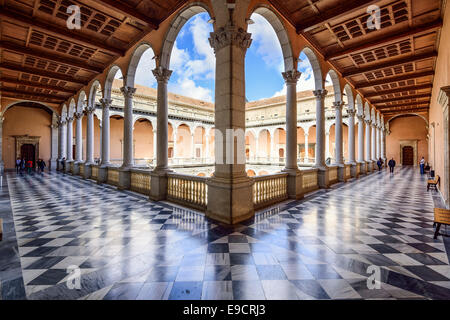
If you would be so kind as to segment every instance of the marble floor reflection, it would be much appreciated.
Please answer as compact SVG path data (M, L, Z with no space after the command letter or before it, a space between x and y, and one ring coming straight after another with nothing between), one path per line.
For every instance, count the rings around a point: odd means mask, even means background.
M385 171L314 193L301 201L287 202L258 214L252 220L232 228L216 224L198 213L163 203L153 203L140 196L63 174L46 174L42 176L20 176L6 174L0 192L0 218L4 218L5 230L4 239L0 244L1 299L281 299L450 299L449 245L441 238L433 240L433 193L426 193L426 177L421 177L417 170L404 168L391 175ZM381 282L374 290L368 287L369 271L374 265Z

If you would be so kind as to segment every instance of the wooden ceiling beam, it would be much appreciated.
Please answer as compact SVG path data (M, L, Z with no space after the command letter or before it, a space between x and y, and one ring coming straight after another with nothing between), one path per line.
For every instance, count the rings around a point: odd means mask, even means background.
M300 24L296 25L296 29L298 34L303 32L307 32L313 29L318 26L322 25L331 21L332 20L337 19L347 14L352 11L355 11L368 6L379 1L375 0L347 0L341 5L335 6L318 15L313 18L304 21Z
M436 21L419 26L411 28L408 30L390 35L383 34L378 38L370 41L364 40L359 43L355 45L351 46L339 51L335 51L331 53L326 55L326 60L338 58L352 53L356 53L363 50L368 50L377 47L415 35L420 33L434 30L442 27L443 23L442 19L435 20Z
M425 108L421 107L423 108L418 108L404 109L392 110L381 111L381 112L383 115L388 114L396 114L406 112L427 112L429 111L429 107Z
M84 85L82 86L88 85L88 81L84 81L78 80L70 76L64 74L60 74L34 68L26 68L19 65L7 63L0 63L0 69L3 69L11 71L26 73L33 75L37 75L43 77L64 81L77 84Z
M360 89L374 86L379 85L387 84L389 83L407 80L414 79L427 76L432 76L434 75L434 71L430 70L430 71L417 72L395 77L391 77L378 80L369 82L360 82L355 84L355 89Z
M47 60L66 65L86 70L94 73L99 74L104 71L100 68L93 67L86 63L82 61L78 61L72 58L65 58L45 51L34 48L23 47L14 43L5 41L0 41L0 48L2 48L16 53L34 57L34 58Z
M365 99L366 98L375 97L385 95L398 93L415 90L420 90L432 88L434 86L431 83L427 84L415 86L401 87L396 89L380 91L376 92L372 92L364 94Z
M76 94L76 90L70 90L62 87L58 87L49 85L45 85L37 82L33 82L29 81L19 80L7 77L0 77L0 82L5 83L7 83L17 85L23 85L29 87L37 88L46 90L50 90L55 91L71 94Z
M377 110L392 109L392 108L407 107L422 107L429 106L430 101L429 100L427 101L418 101L420 102L402 104L387 106L380 106L376 107Z
M405 57L401 57L393 60L382 63L378 63L373 65L361 68L354 68L353 70L347 71L343 73L343 77L347 77L367 72L371 72L386 68L392 67L400 65L437 57L438 53L436 51L433 51L414 55Z
M427 93L425 94L421 94L406 96L398 97L389 99L375 100L369 102L374 105L379 104L391 102L393 102L405 100L415 99L431 97L431 93Z
M122 14L128 17L138 20L139 22L147 24L150 27L155 30L159 28L159 24L160 22L147 16L136 9L129 6L119 1L115 0L96 0L103 5L121 13Z
M23 91L14 89L0 88L1 93L2 92L6 92L14 94L18 94L29 95L44 98L48 98L58 100L64 100L68 98L62 96L49 94L37 93L27 91Z
M56 99L50 98L38 97L34 95L30 94L22 94L26 97L19 97L17 94L17 93L3 92L5 93L1 93L2 97L9 98L11 98L19 100L23 100L38 101L52 103L59 104L61 104L66 100L62 99Z
M79 31L72 31L57 25L47 23L42 19L37 18L24 15L22 13L8 9L3 6L0 6L0 18L3 20L8 20L25 27L29 27L60 38L90 47L95 49L98 48L114 55L125 56L125 50L110 46L103 41L99 41L84 35Z

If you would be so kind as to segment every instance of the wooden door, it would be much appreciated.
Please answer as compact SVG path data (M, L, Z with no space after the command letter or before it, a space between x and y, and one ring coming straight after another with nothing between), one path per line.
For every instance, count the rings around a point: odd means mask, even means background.
M31 144L23 144L21 147L21 157L25 159L26 162L31 161L33 162L33 168L35 165L35 147Z
M405 146L407 147L403 147L403 161L402 165L414 165L414 152L413 147L409 146Z

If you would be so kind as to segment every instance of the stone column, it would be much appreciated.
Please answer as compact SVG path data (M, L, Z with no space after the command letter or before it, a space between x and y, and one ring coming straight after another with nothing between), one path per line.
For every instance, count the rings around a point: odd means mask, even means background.
M348 109L347 113L349 121L348 122L348 163L351 164L351 174L352 178L357 176L356 171L357 173L356 167L357 165L355 159L355 118L356 110L352 109Z
M329 188L329 183L328 170L325 161L325 105L325 98L328 92L325 90L317 90L313 92L316 97L316 156L315 167L319 169L318 175L319 185L320 188Z
M81 112L77 112L76 114L75 112L76 126L75 130L76 132L76 148L75 161L77 162L81 162L82 160L82 123L83 113Z
M94 116L95 106L88 106L86 109L87 124L86 131L86 157L84 165L84 178L87 179L91 177L91 166L94 165Z
M366 166L364 154L364 147L365 149L364 140L364 126L365 124L364 119L364 115L360 114L357 115L358 123L358 163L360 166L360 173L365 175L366 171Z
M102 107L102 125L101 136L102 140L101 157L101 165L106 166L110 164L110 115L109 111L112 104L112 100L104 98L100 100Z
M2 148L3 142L3 125L4 117L0 117L0 174L3 175L4 171L4 167L3 152ZM15 158L14 161L16 160Z
M325 136L325 162L329 157L330 159L330 132L328 131L326 131Z
M297 159L298 155L297 126L297 83L301 75L300 71L294 70L283 72L283 77L285 80L287 88L286 105L286 166L283 171L288 173L288 196L292 199L299 199L303 198L303 180L301 172L298 168L298 164Z
M275 155L275 130L272 135L269 131L270 141L269 155L268 156L269 162L272 161L279 161L279 157Z
M377 159L381 158L381 126L377 126L377 156L376 154L377 158Z
M58 131L59 133L59 126L58 122L54 122L51 126L51 157L49 160L49 170L53 171L57 169L57 165L59 154L59 147L58 142L59 136Z
M60 148L61 146L60 160L64 159L65 157L67 161L67 121L64 117L64 119L60 118L59 124L60 128Z
M173 159L176 159L177 157L177 144L178 134L177 136L178 127L174 128L173 128L172 134L173 132Z
M68 116L67 119L67 147L66 172L70 172L70 166L73 161L73 120L74 120L73 116Z
M345 172L345 168L343 156L343 133L342 114L342 110L344 103L340 101L337 101L333 103L335 110L335 164L339 166L338 171L338 177L340 182L346 181Z
M385 165L386 165L386 135L385 135L386 133L384 128L382 128L381 131L381 156Z
M335 113L335 163L339 165L343 165L344 164L343 153L343 134L342 113L343 103L339 101L334 103Z
M306 132L305 135L305 158L304 162L307 163L309 163L309 142L308 140L309 136L309 132Z
M152 71L157 81L157 108L156 143L157 147L155 156L156 158L156 166L154 170L151 174L151 184L150 199L157 201L166 199L167 195L167 187L168 179L167 174L170 170L168 164L168 99L167 84L173 71L164 68L160 66Z
M371 132L372 130L371 137L371 158L376 164L377 159L376 158L376 123L374 122L372 122L371 127Z
M191 133L191 143L192 147L191 156L192 159L195 159L195 137L194 133Z
M131 180L131 174L130 170L134 165L133 142L133 97L136 91L136 88L125 86L120 89L124 97L124 126L123 149L123 161L122 165L119 170L119 180L118 189L122 190L130 188Z
M368 168L367 169L368 172L372 171L371 152L371 120L367 119L365 121L366 125L365 128L365 145L366 149L365 156L365 160L367 164Z
M216 59L215 126L215 171L212 178L208 179L208 202L206 215L211 218L229 224L236 224L253 216L254 212L252 192L253 181L247 175L245 169L245 106L246 102L245 93L245 54L251 43L251 34L236 26L229 20L225 25L216 27L216 31L210 34L210 44L214 49ZM233 18L233 13L229 15Z

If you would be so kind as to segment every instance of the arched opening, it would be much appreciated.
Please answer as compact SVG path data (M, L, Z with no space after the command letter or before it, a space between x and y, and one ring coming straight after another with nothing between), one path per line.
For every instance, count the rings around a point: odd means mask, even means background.
M247 174L249 177L253 177L257 175L256 174L254 170L249 169L248 171L247 169Z
M275 155L276 159L273 159L280 163L284 164L285 163L286 143L286 132L284 129L278 128L274 131L273 141L274 139L274 144L276 152Z
M182 124L177 127L176 142L174 139L175 149L175 153L174 157L177 158L183 159L187 161L188 159L192 159L192 149L193 151L192 142L192 135L191 130L189 126L185 124Z
M119 115L114 115L110 117L110 151L111 163L115 165L120 165L123 161L123 140L124 118Z
M134 154L135 164L139 166L150 166L153 164L154 154L154 138L153 127L152 123L147 119L141 118L136 120L133 130L134 144Z
M256 151L256 142L255 137L253 132L249 131L248 130L245 137L246 145L246 160L249 161L255 161Z
M258 136L258 144L257 157L257 161L266 161L270 160L271 143L271 139L270 132L266 129L262 129L264 130L261 130Z
M196 160L197 162L201 160L203 158L205 158L206 148L206 131L204 127L196 127L194 130L194 144L193 148L194 148L193 156Z

